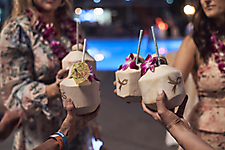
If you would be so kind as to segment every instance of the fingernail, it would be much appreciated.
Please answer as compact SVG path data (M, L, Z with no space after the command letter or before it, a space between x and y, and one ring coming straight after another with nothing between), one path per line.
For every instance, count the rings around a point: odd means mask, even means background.
M71 99L69 98L67 98L67 103L70 103L71 101Z
M70 68L71 67L67 67L66 70L69 70Z
M160 90L159 88L158 93L160 96L163 92L163 90L161 89Z

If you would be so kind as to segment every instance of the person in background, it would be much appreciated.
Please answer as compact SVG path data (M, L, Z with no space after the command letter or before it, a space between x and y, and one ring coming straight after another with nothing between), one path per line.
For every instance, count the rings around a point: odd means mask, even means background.
M195 14L193 17L193 21L194 29L193 33L185 37L176 55L173 66L181 71L185 80L187 79L189 73L192 73L194 79L197 86L198 95L199 99L198 103L196 104L187 118L191 126L192 131L213 147L215 149L220 150L225 149L225 138L224 134L225 130L225 116L224 118L225 110L225 84L224 80L225 74L225 57L224 53L225 47L225 27L224 29L225 21L225 0L198 0L198 6Z
M153 111L147 108L147 107L142 100L142 105L143 111L150 115L164 127L176 140L185 150L212 150L214 149L199 137L193 133L190 129L187 121L183 119L183 114L184 110L188 97L186 96L182 104L180 105L178 110L176 114L166 108L164 101L166 101L166 96L163 90L159 90L158 93L156 100L157 107L157 111Z
M1 54L0 63L0 86L1 94L4 105L9 111L20 107L28 117L15 132L13 144L13 149L16 150L22 149L29 150L34 148L46 141L49 136L58 130L65 116L65 111L62 105L62 102L59 87L60 82L68 76L68 70L64 69L61 69L61 61L68 53L73 45L79 40L79 44L84 42L80 34L79 39L76 39L76 24L73 20L69 0L14 0L11 15L2 28L0 40L0 50ZM85 150L92 147L90 137L89 128L85 127L69 145L69 148Z

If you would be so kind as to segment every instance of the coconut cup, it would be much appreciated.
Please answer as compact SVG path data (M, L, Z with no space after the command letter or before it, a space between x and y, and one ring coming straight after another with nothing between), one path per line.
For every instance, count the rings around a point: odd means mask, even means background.
M72 71L73 67L71 67L69 71L69 73L68 77L61 82L60 85L61 96L63 100L63 106L66 107L65 103L65 99L68 98L70 98L75 106L76 112L79 115L88 114L94 111L99 105L101 101L100 96L100 82L95 80L96 79L92 79L92 81L86 80L83 83L77 84L76 83L71 74L72 74Z
M116 83L117 95L121 97L127 102L140 102L141 100L141 92L139 88L138 81L140 79L141 75L141 70L140 66L141 62L145 62L144 61L143 57L139 56L138 59L138 64L135 65L139 68L131 69L129 65L125 70L121 69L115 72L116 79ZM130 53L126 59L130 59L127 61L134 61L134 57L135 58L138 56L135 54Z
M139 68L138 70L134 69L127 68L126 70L120 70L116 71L115 76L116 74L116 83L117 95L123 98L124 98L125 101L130 102L140 102L141 100L141 92L138 83L139 78L140 80L141 74L141 69Z
M154 71L149 70L140 78L138 82L140 90L142 94L142 98L147 107L151 108L149 109L157 110L156 101L157 96L158 94L158 90L160 89L164 90L165 93L167 97L167 102L166 100L165 104L168 109L172 109L181 104L186 94L185 90L184 85L183 77L181 71L180 71L175 68L165 64L155 67Z
M83 51L82 53L83 45L81 44L79 44L79 48L77 51L77 45L75 45L72 47L72 51L69 52L62 60L62 68L66 69L67 68L72 66L72 64L76 63L81 62L81 60L83 56ZM95 74L97 74L96 63L95 59L86 52L85 51L84 61L90 66L92 66L92 70L94 71L91 71Z

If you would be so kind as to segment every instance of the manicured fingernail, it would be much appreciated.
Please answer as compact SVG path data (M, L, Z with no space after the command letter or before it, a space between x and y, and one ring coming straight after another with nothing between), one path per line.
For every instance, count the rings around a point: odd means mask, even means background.
M160 96L163 92L163 90L161 89L160 90L159 88L158 93Z
M67 67L66 70L69 70L71 68Z
M71 99L69 97L68 99L67 97L66 102L67 105L71 103Z
M68 97L67 102L71 102L71 99L69 98Z

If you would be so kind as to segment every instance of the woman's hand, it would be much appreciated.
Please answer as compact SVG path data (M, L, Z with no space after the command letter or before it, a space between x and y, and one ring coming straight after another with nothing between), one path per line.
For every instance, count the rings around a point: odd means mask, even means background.
M88 122L95 118L98 114L100 107L100 106L93 112L92 113L80 116L77 116L75 108L73 103L70 98L66 99L66 102L67 116L60 128L59 131L60 132L62 132L67 138L68 142L70 142L77 134L79 132L86 126Z
M157 106L157 112L152 111L146 107L142 100L142 103L143 111L150 115L164 127L167 129L172 125L174 121L180 118L181 118L181 122L182 120L187 127L188 125L187 121L183 119L183 115L186 104L188 98L187 94L183 101L181 105L180 105L178 110L177 113L174 113L166 108L164 101L166 101L166 97L164 91L158 93L160 94L158 95L156 100Z
M46 85L46 93L49 100L54 99L60 96L60 91L59 86L60 82L61 82L68 76L69 70L70 69L63 69L59 70L56 76L56 81L53 83L49 85Z
M62 79L63 80L68 76L69 70L70 69L62 69L58 71L56 77L56 81L55 82L58 86L60 83L61 81L62 83Z
M116 88L116 81L114 81L113 84ZM116 90L115 88L114 93L117 94L117 89Z

